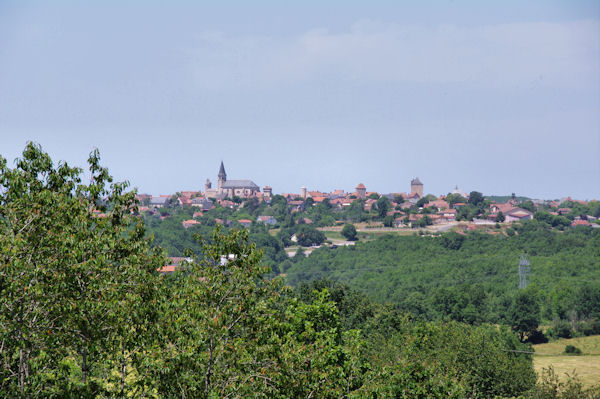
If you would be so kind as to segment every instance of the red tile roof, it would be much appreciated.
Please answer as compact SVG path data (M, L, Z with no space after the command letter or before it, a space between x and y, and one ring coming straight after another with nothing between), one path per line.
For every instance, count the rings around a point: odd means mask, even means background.
M577 225L585 226L589 226L592 224L585 220L574 220L571 225L574 226L579 226Z

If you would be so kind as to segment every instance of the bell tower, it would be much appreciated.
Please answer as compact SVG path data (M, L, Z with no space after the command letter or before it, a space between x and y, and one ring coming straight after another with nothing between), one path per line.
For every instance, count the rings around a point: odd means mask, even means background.
M218 189L221 190L222 188L223 183L226 181L226 174L224 166L223 161L221 161L220 167L218 175Z

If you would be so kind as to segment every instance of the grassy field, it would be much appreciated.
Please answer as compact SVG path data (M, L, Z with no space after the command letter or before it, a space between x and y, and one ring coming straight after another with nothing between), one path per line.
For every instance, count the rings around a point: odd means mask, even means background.
M534 356L534 367L538 373L544 368L553 367L558 376L573 375L574 371L585 386L589 387L600 383L600 336L591 336L569 339L562 339L544 344L534 345L534 349L536 353ZM582 350L582 354L577 356L565 355L563 353L566 345L572 345Z

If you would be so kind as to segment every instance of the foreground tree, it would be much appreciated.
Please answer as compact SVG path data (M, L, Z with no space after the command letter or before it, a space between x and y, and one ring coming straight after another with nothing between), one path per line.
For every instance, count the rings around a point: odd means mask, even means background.
M233 231L225 235L218 228L213 234L210 244L204 242L202 254L193 254L195 261L176 274L165 288L165 296L161 304L161 318L155 347L149 353L148 374L156 392L165 397L340 397L362 386L363 369L359 359L360 340L355 331L342 334L337 309L325 290L316 294L318 298L308 305L291 297L279 279L268 280L263 277L269 268L260 266L260 253L253 244L249 244L247 230Z
M81 184L82 170L63 163L55 165L39 146L29 143L13 169L9 168L5 160L0 159L0 391L11 397L89 396L99 393L106 387L110 372L119 370L117 381L123 391L128 367L141 359L137 356L152 319L156 269L165 262L159 252L151 249L140 220L131 215L136 206L134 193L125 192L126 183L113 183L108 171L100 166L98 152L94 151L88 159L91 184Z

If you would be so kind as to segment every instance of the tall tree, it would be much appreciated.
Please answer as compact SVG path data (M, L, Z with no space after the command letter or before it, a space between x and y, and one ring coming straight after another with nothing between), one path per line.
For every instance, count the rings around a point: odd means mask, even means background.
M517 332L521 341L523 342L527 336L537 330L540 320L540 308L536 293L533 289L528 288L520 291L515 296L512 304L508 311L507 320L509 324L515 332Z
M5 160L0 157L0 338L1 342L0 389L10 397L59 395L90 396L104 389L96 379L108 367L121 365L121 381L125 379L127 364L139 360L135 355L153 317L150 304L154 297L156 269L165 262L160 253L151 249L140 220L132 215L136 205L134 193L124 191L127 183L113 183L108 171L99 164L100 159L97 150L88 159L91 182L88 186L81 183L82 170L62 162L55 166L49 156L37 145L29 143L13 169L9 168ZM65 362L72 364L75 374L64 367Z

